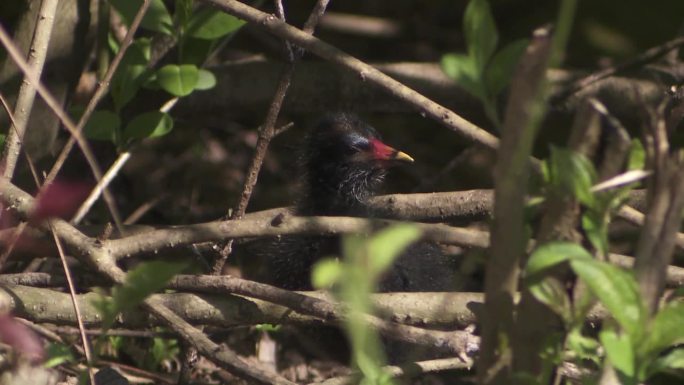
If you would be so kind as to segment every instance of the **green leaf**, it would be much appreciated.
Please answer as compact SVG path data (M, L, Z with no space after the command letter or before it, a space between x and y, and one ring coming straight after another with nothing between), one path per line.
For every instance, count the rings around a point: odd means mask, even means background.
M174 17L176 21L176 25L178 25L185 29L190 18L192 14L193 0L176 0L174 10Z
M551 242L542 245L534 250L528 261L525 271L526 276L531 277L559 264L568 260L575 259L592 259L592 255L581 246L577 244L568 242Z
M645 165L645 151L643 145L639 139L632 139L628 159L628 170L639 170L644 169Z
M314 265L312 276L312 284L315 289L325 289L329 288L338 282L343 272L342 266L340 264L337 260L331 258L327 258L320 261Z
M498 32L492 16L490 6L487 0L471 0L466 8L463 21L465 38L468 49L468 55L474 60L474 64L479 73L483 73L484 69L495 50L498 42Z
M600 345L597 340L585 336L581 334L580 328L575 328L568 333L566 341L566 345L567 349L580 359L584 360L587 359L591 360L598 364L599 360L599 351Z
M645 346L646 351L653 354L658 354L663 350L671 346L684 343L684 302L675 302L667 305L660 310L655 316L649 328L649 332L646 337Z
M116 142L117 131L120 129L121 123L119 116L113 112L105 110L100 110L93 113L84 127L84 133L87 138L95 140L111 141Z
M173 120L168 114L158 111L152 111L150 112L144 113L133 118L124 129L123 136L124 141L131 139L140 139L156 137L165 135L171 131L173 127Z
M198 78L197 84L195 86L195 90L206 90L214 88L216 84L216 78L213 73L207 70L203 69L199 69Z
M614 367L628 377L631 377L635 375L635 357L631 339L630 341L629 335L623 334L619 335L612 329L604 329L599 334L599 338L606 352L607 357Z
M441 66L446 75L454 80L457 84L460 87L472 95L482 99L485 94L480 78L473 59L468 56L460 54L445 54L441 60Z
M587 285L592 292L608 310L624 330L636 341L643 335L646 313L635 278L628 272L611 264L590 259L575 259L569 262L573 270Z
M420 229L413 225L409 224L398 224L391 227L384 229L373 236L368 245L370 267L372 274L379 274L387 269L394 261L397 256L407 247L419 239L421 235Z
M147 297L163 288L173 276L179 273L185 269L186 264L161 261L142 262L134 269L127 273L125 281L123 285L117 286L112 290L112 297L101 302L97 306L103 310L103 324L105 329L110 328L113 324L118 313L125 312L131 310L144 301Z
M180 97L189 95L195 88L199 79L199 72L197 66L190 64L178 65L170 64L163 67L157 71L157 80L161 88L173 95Z
M210 40L219 38L235 31L245 24L245 22L233 16L213 8L203 8L191 15L186 31L186 35L196 38Z
M140 87L146 80L150 73L146 68L150 56L150 45L151 43L149 39L136 39L126 52L117 70L112 79L110 90L117 111L121 110L135 95Z
M151 3L141 23L141 27L150 30L170 35L173 34L172 25L172 18L162 0L151 0ZM129 26L140 8L143 2L142 0L109 0L110 4L118 11Z
M665 355L654 360L649 367L647 377L649 377L655 374L663 372L675 372L672 374L677 374L681 377L684 370L684 348L679 348L671 351Z
M592 210L585 213L582 217L582 227L586 234L590 242L600 255L607 255L609 246L608 241L607 226L607 222L605 221L605 217L602 212L597 212Z
M0 147L3 147L5 143L6 139L6 135L4 134L0 134Z
M484 76L489 95L496 96L509 84L518 62L530 42L526 39L522 39L512 42L495 54L485 71Z
M572 309L570 301L568 297L567 291L563 284L558 279L551 277L545 277L545 278L538 280L529 285L529 289L532 295L539 301L548 307L558 315L567 323L571 323L572 313Z
M597 179L597 175L592 163L584 156L569 150L553 146L551 148L550 175L551 183L562 190L563 193L571 194L588 207L593 207L595 203L595 198L591 188Z
M55 367L64 363L70 362L75 362L75 359L70 347L60 343L50 343L47 349L47 357L45 362L43 363L44 367L49 368Z

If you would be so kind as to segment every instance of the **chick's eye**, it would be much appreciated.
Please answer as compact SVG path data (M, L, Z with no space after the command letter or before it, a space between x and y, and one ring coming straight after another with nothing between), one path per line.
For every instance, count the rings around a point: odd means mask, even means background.
M370 147L370 143L367 138L357 135L350 135L346 138L345 142L347 149L351 152L356 152L364 150L368 150Z

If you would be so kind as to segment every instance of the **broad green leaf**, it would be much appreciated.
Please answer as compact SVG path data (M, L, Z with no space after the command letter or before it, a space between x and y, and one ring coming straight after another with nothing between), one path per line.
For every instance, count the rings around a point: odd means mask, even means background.
M150 73L145 69L149 60L150 48L150 39L137 39L128 49L111 81L110 91L117 111L121 110L135 95L140 87L146 80Z
M636 341L643 335L646 312L635 279L631 273L611 264L590 259L575 259L570 261L571 267L575 272L587 285L592 292L609 311L622 328Z
M181 28L185 29L192 14L193 0L176 0L174 10L174 18L177 25L181 26Z
M213 8L202 8L193 14L190 18L186 31L187 35L195 38L211 40L219 38L239 29L245 22L233 16Z
M130 121L124 130L123 135L124 142L130 139L140 139L156 137L165 135L173 129L173 120L168 114L158 111L151 111L137 116Z
M671 351L653 361L649 367L646 376L646 378L658 373L665 372L670 372L679 375L681 378L684 371L684 348L679 348Z
M369 267L374 275L381 273L389 267L394 261L397 256L408 246L419 239L421 235L421 231L416 226L408 224L399 224L388 228L384 229L373 236L368 243L369 263Z
M545 277L530 284L528 288L534 297L539 301L544 304L563 319L567 323L571 323L572 313L571 304L565 287L559 280L553 277Z
M498 32L492 16L490 6L487 0L471 0L466 8L464 16L464 34L468 49L468 55L474 60L474 64L479 73L483 73L484 69L495 50L498 42Z
M47 357L43 365L44 367L49 368L55 367L68 362L75 362L75 359L70 347L60 343L50 343L46 351Z
M119 313L131 310L143 302L147 297L163 288L172 277L185 269L186 264L161 261L142 262L135 268L127 273L124 284L114 288L106 310L107 316L103 321L105 328L109 328L113 324L115 316Z
M652 321L646 337L645 346L646 351L651 354L658 354L663 350L671 346L684 343L684 302L675 302L667 305L660 310Z
M594 184L597 178L596 172L592 164L585 156L566 149L553 146L551 148L550 175L552 183L562 189L561 190L574 196L582 203L588 207L593 207L595 202L595 198L591 188Z
M195 87L196 90L207 90L215 87L216 83L216 78L213 73L207 70L203 69L199 69L199 75L197 83Z
M592 259L591 254L578 244L567 242L551 242L542 245L534 250L528 261L525 271L526 277L531 277L548 269L568 260L580 258L581 259Z
M520 39L509 44L494 55L491 61L485 70L484 77L487 87L489 95L496 96L509 84L519 60L526 48L529 42L527 39Z
M635 357L633 349L632 342L627 334L622 334L618 335L612 328L602 330L599 334L599 338L605 350L607 356L614 368L621 372L628 377L633 377L635 374Z
M608 246L607 226L602 213L597 212L593 211L586 212L582 217L582 227L593 247L597 250L600 255L607 255L608 251Z
M315 289L324 289L329 288L339 281L343 271L342 267L337 260L330 258L326 258L315 264L313 268L312 279L312 284Z
M644 148L639 139L633 139L631 143L628 160L628 170L636 170L644 169L645 165L645 152Z
M113 112L105 110L100 110L93 113L84 128L84 133L87 138L95 140L111 141L115 143L117 132L120 129L121 123L119 116Z
M186 37L179 42L180 62L184 64L194 64L199 67L201 67L207 58L216 48L216 40L208 40Z
M194 65L188 64L180 65L170 64L163 67L157 71L157 80L161 88L173 95L180 97L189 95L195 88L199 79L199 73L198 68Z
M575 328L568 333L566 341L566 346L568 350L578 358L583 360L588 359L598 363L599 361L599 351L600 345L596 339L587 337L581 334L580 328Z
M170 35L173 33L172 26L172 18L162 0L151 0L151 3L141 23L141 27L146 29ZM142 0L109 0L110 4L118 11L129 26L140 8L143 2Z
M472 95L482 99L485 94L480 78L473 59L468 56L460 54L445 54L441 60L441 66L446 75L453 79L457 84L460 87Z

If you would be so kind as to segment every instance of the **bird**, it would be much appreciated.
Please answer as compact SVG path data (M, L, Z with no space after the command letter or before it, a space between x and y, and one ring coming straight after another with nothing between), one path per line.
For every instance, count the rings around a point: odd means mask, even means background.
M378 193L390 168L402 163L410 163L414 161L411 156L384 143L376 129L354 114L346 112L326 114L309 132L304 141L300 158L301 178L299 196L294 208L294 214L302 216L335 216L376 217L368 203L369 199ZM441 251L438 245L428 242L417 242L399 255L390 269L384 275L378 285L378 292L452 291L456 289L454 277L455 263ZM311 273L313 265L320 259L333 255L340 255L340 236L315 235L283 236L268 246L268 267L273 285L290 290L311 290Z

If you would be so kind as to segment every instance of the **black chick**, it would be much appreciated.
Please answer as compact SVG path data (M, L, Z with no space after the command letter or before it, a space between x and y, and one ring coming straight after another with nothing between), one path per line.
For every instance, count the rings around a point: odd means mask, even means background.
M375 129L354 115L346 113L336 113L324 117L310 133L305 142L302 160L303 175L301 196L296 205L295 211L296 215L315 216L347 216L372 217L373 213L366 203L380 188L389 167L401 162L413 162L410 156L383 143ZM414 245L401 254L379 284L379 291L449 291L455 289L453 262L444 256L437 245L422 242ZM274 285L291 290L310 290L311 267L321 258L339 254L339 236L291 236L282 238L269 246L269 266Z

